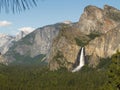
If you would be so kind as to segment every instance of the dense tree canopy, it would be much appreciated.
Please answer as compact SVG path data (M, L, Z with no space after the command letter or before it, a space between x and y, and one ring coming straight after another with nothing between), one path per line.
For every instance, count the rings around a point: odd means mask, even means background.
M63 69L56 71L48 71L50 70L45 67L42 67L38 65L34 66L20 66L16 65L18 66L7 66L9 67L1 66L0 69L0 90L60 90L58 89L67 90L99 90L99 88L103 85L106 80L106 78L104 74L99 71L93 70L95 69L90 70L90 68L86 73L86 69L83 70L83 71L75 73L69 72L64 69Z
M96 69L91 68L86 65L82 68L80 72L73 73L69 72L64 69L61 69L57 71L49 71L49 69L45 66L40 66L39 64L29 65L28 66L24 65L12 65L8 66L0 65L0 90L39 90L56 90L60 89L65 90L120 90L120 52L116 51L118 52L115 54L110 58L104 59L100 61L99 67L95 68Z
M109 66L107 74L108 78L107 82L105 83L107 84L105 84L103 89L106 90L120 90L120 52L118 51L117 50L116 54L114 54L111 58L111 64Z

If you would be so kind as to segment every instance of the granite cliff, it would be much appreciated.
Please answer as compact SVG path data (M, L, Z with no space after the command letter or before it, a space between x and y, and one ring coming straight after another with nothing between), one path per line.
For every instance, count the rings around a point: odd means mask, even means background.
M70 28L66 29L64 28L59 34L57 38L54 41L51 49L51 53L49 57L49 66L51 70L56 70L62 67L64 67L68 69L69 70L71 70L77 58L78 53L82 45L83 46L85 47L86 57L89 57L89 59L87 58L88 65L94 67L96 67L99 63L101 58L105 58L109 57L116 52L117 49L120 49L120 11L113 7L106 5L105 4L104 9L97 8L96 6L88 6L85 8L83 13L80 18L79 22L75 24L71 27L72 26L67 26Z
M40 59L41 55L46 55L48 53L52 43L53 38L57 36L61 27L62 24L58 23L59 24L50 25L40 28L37 29L31 33L24 37L18 41L14 43L14 45L10 48L8 52L4 54L4 58L5 58L4 62L7 63L9 63L17 60L18 61L33 59L33 58L38 57L39 57Z
M105 4L104 9L101 9L95 6L88 5L90 6L87 6L84 10L83 14L82 14L78 23L78 27L80 31L86 34L90 34L92 32L96 32L105 33L110 30L116 27L120 22L120 18L119 14L120 16L120 11L110 6L106 5Z
M9 63L17 60L21 61L22 60L29 60L37 57L40 58L42 54L43 55L47 57L43 59L47 61L49 65L50 69L51 70L56 70L62 68L66 68L69 70L71 70L77 58L80 48L84 46L85 47L86 57L90 57L87 60L89 66L96 67L99 63L101 58L105 58L109 57L116 52L117 49L120 49L120 11L117 9L113 7L106 5L105 5L103 9L97 8L99 7L89 5L85 8L83 13L81 16L79 21L75 23L57 23L59 24L50 25L40 28L37 29L20 40L15 43L14 44L4 56L5 60L4 61L5 63Z
M14 41L15 37L8 35L4 34L0 34L0 52L1 54L5 54L9 49L12 45Z
M93 39L95 40L90 41L88 45L85 46L86 50L86 55L90 56L89 63L89 65L94 67L98 64L100 59L102 58L106 58L110 57L115 53L116 53L117 50L120 50L120 25L118 25L118 26L109 31L105 34L100 37Z

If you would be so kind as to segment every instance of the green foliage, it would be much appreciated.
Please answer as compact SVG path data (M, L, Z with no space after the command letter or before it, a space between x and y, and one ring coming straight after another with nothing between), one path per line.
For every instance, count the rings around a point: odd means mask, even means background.
M117 50L116 54L115 54L111 57L111 61L112 60L110 65L109 66L107 74L108 78L107 82L106 83L103 87L104 90L120 90L120 52L118 51Z
M89 41L85 40L83 40L80 38L75 38L76 43L78 46L82 46L82 47L88 44Z
M107 57L109 58L101 58L99 63L97 67L99 69L108 69L108 68L111 63L111 58Z
M99 37L101 34L98 32L92 32L88 35L87 35L91 40L97 38L95 37Z
M90 72L94 70L94 71L97 70L93 68L88 66L89 65L86 65L81 68L81 72Z
M85 35L81 37L76 37L75 39L76 43L78 46L82 46L82 47L88 44L89 42L97 37L99 37L101 34L98 32L92 32L88 35ZM88 40L88 38L89 38L89 39Z
M106 75L105 77L104 72L102 72L94 70L86 71L82 71L74 73L66 71L65 69L61 69L57 71L53 72L54 71L49 71L48 68L44 67L44 66L42 67L38 65L31 66L19 65L11 65L11 66L0 68L0 90L60 90L58 89L67 90L99 90L99 89L104 83L106 79Z
M27 0L29 1L23 0L0 0L0 12L3 11L5 11L7 13L11 11L14 13L17 12L18 13L27 9L28 10L34 6L38 5L37 4L37 1L39 0Z
M60 38L62 36L67 36L66 33L66 31L70 29L71 27L70 26L66 24L62 24L61 27L62 25L60 32L58 36Z
M54 55L54 59L64 58L64 57L61 51L58 51L56 55L55 57Z
M56 56L53 57L53 60L57 61L57 62L60 66L62 63L63 62L60 62L64 60L64 56L63 56L62 52L58 51L56 55Z
M61 51L58 51L56 55L56 56L53 57L53 61L58 63L59 64L61 68L65 68L66 65L71 64L69 61L68 63Z
M10 64L25 64L23 65L34 64L41 63L42 61L41 60L46 56L42 54L36 56L33 58L29 56L20 55L19 53L14 53L14 55L13 53L14 57L16 60Z
M23 45L21 44L25 45L24 44L28 45L32 45L35 37L35 35L36 34L32 33L30 34L29 34L21 39L19 42L16 43L19 45Z

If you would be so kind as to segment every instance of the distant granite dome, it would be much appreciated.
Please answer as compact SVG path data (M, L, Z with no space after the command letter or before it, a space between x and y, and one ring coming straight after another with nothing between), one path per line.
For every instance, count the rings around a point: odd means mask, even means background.
M21 39L15 42L14 44L4 56L6 60L6 62L9 62L7 63L17 60L16 53L18 57L26 57L33 58L42 54L42 55L46 55L47 56L46 54L48 54L50 49L52 45L52 43L55 37L58 35L59 31L59 29L60 31L63 24L59 23L57 23L57 24L45 26L41 28L39 28L27 35Z
M72 22L68 20L67 20L62 23L66 24L71 24Z
M15 37L9 35L3 34L0 33L0 50L1 54L5 54L8 50L11 45L12 47L12 42L14 41Z
M17 33L15 41L16 40L17 41L21 39L33 31L33 28L28 27L24 29L23 27L22 31L21 29L19 33Z

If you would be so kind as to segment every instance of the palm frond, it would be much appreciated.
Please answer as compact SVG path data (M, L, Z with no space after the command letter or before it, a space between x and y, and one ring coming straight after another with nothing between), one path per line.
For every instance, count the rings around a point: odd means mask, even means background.
M34 6L37 6L37 1L39 0L0 0L0 12L5 11L5 12L9 12L12 11L13 13L18 12L20 12L24 10L29 9Z

